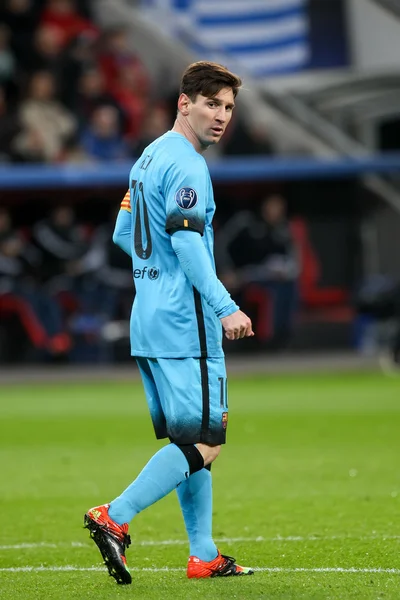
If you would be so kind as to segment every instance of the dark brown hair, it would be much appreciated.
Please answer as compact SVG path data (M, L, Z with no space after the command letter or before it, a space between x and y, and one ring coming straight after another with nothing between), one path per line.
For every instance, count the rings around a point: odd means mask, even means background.
M231 72L225 67L217 63L205 61L200 61L191 64L186 68L182 76L180 88L180 93L184 93L194 102L198 94L211 98L217 95L222 88L231 88L235 98L243 81L235 74Z

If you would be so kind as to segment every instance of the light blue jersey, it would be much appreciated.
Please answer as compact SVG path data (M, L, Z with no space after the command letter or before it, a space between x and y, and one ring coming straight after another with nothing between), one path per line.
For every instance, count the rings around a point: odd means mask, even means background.
M130 175L130 193L123 200L113 239L132 256L133 274L136 290L131 317L131 352L133 356L153 358L216 358L223 357L221 317L232 313L238 308L215 276L212 221L215 210L212 185L207 165L204 159L183 135L169 131L147 147L132 169ZM187 231L186 239L196 234L193 239L202 243L206 252L199 252L199 268L206 272L212 268L213 295L217 283L223 289L219 292L221 301L209 303L206 298L210 297L199 292L187 276L173 246L172 233ZM129 216L129 234L123 242L123 230L127 226L121 221Z

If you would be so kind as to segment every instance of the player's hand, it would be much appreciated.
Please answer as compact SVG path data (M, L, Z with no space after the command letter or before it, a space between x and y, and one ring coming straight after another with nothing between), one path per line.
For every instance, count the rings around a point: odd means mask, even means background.
M246 314L239 310L227 316L220 319L227 339L232 340L240 339L246 337L250 337L254 335L252 328L252 324L250 318Z

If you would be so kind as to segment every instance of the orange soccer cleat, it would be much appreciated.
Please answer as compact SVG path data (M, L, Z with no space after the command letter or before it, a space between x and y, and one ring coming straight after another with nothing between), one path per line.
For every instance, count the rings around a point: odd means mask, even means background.
M223 555L218 551L218 556L214 559L212 561L206 562L194 556L190 556L188 561L187 574L188 578L199 578L218 577L235 576L250 575L255 574L253 570L247 567L243 567L236 564L235 559L231 557Z
M126 564L125 549L129 547L131 540L128 534L128 523L120 525L111 519L108 514L109 504L105 504L97 507L92 508L84 515L84 527L89 529L91 537L98 547L109 572L110 576L114 577L118 584L130 584L132 579Z

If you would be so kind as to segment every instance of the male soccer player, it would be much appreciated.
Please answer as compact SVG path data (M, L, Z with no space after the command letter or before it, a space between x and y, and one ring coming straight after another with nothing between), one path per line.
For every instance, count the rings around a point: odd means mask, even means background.
M113 237L114 242L132 257L136 294L131 315L131 353L137 360L157 438L168 438L170 443L157 452L123 493L110 503L92 508L85 514L84 523L98 547L110 574L121 584L131 584L131 576L126 566L125 550L130 544L128 526L134 516L176 488L190 544L187 574L189 578L246 575L254 573L251 569L237 565L235 559L221 554L212 539L212 488L210 467L225 442L228 413L225 361L222 346L222 329L229 341L253 335L251 320L240 310L216 276L214 263L212 219L215 211L212 186L207 166L202 154L209 146L219 142L230 120L241 80L223 66L209 62L198 62L188 66L182 77L176 122L173 128L148 146L130 172L130 190L122 202Z

